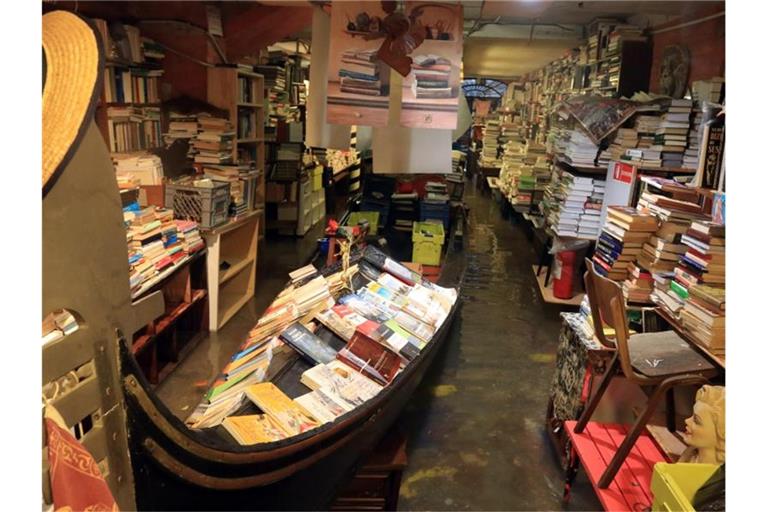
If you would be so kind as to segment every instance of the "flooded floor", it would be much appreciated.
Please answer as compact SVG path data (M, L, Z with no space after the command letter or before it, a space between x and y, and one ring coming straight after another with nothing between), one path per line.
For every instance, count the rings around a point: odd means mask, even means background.
M542 302L531 268L537 257L522 227L502 218L497 203L467 185L465 199L470 211L463 252L449 254L444 272L462 280L462 307L449 339L398 422L402 430L408 433L408 466L402 480L399 510L562 510L563 474L557 463L543 425L560 324L559 309ZM217 374L256 321L258 316L284 285L288 271L304 265L313 252L316 238L322 234L322 225L303 238L268 240L267 249L260 254L257 296L218 333L212 333L158 389L160 397L179 418L185 418L197 404L211 379ZM582 472L573 487L569 510L597 510L601 507Z

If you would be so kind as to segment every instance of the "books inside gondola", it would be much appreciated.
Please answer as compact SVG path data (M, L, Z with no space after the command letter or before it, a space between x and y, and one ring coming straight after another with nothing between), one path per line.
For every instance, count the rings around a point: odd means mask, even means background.
M415 365L451 312L457 299L457 290L436 285L392 259L374 246L352 254L346 271L340 263L321 270L302 269L269 306L185 423L192 429L214 434L231 443L250 445L281 441L341 420L381 394L386 394L410 365Z

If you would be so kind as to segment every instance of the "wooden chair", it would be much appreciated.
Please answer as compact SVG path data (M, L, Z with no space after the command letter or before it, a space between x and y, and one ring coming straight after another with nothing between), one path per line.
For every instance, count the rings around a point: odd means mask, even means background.
M594 395L588 403L575 428L576 433L583 432L612 378L620 372L630 381L642 386L649 386L651 390L646 408L636 421L605 470L598 483L599 488L604 489L608 487L649 420L663 396L667 395L667 429L675 431L673 387L677 386L703 384L718 373L717 368L673 331L629 335L624 298L620 285L596 273L592 261L586 260L588 270L585 274L585 285L590 304L595 333L599 341L604 345L615 349L615 353ZM614 329L615 335L609 338L605 333L604 324Z

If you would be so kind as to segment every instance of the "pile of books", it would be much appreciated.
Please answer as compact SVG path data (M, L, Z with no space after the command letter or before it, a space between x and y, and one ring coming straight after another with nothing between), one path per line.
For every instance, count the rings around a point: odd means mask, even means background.
M176 220L177 234L178 239L181 244L182 250L187 254L191 254L196 252L205 247L205 243L200 234L199 227L196 222L189 220Z
M555 181L556 187L550 191L549 206L547 222L558 236L574 237L591 240L595 240L600 230L600 218L605 190L605 180L584 176L580 176L560 170Z
M155 155L143 153L140 154L113 155L113 161L118 181L135 183L137 185L161 185L163 176L163 168L161 158Z
M651 295L653 288L653 278L651 273L631 261L627 268L628 277L622 284L622 289L625 299L628 303L643 304L652 304Z
M694 284L688 290L688 297L680 313L680 319L683 326L696 340L700 344L717 355L725 355L725 289L721 287L715 287L699 284Z
M42 326L42 341L43 345L59 340L76 331L79 327L76 318L70 312L65 309L60 309L52 312L43 319Z
M227 119L214 117L202 114L197 117L198 127L198 132L193 138L191 143L194 154L194 163L221 164L231 162L233 150L234 133L232 125Z
M481 157L481 165L485 167L499 167L498 154L498 138L500 134L500 127L498 117L489 117L486 118L483 136L483 147Z
M662 167L682 167L683 157L688 139L688 133L690 126L690 117L693 105L692 101L687 99L672 99L667 110L661 117L661 122L655 133L654 145L650 148L661 152L662 162Z
M251 171L247 165L206 165L203 169L204 176L214 181L223 182L228 182L230 185L231 209L230 213L234 216L240 215L249 210L252 206L251 202L252 194L250 188L255 186L254 178L258 175L258 171Z
M619 128L616 132L616 136L607 150L608 154L612 160L619 160L626 154L626 150L636 148L638 143L638 134L637 130L630 128Z
M185 256L200 249L204 245L197 229L197 224L191 221L175 221L172 210L158 208L153 206L142 209L134 202L125 207L123 215L126 229L126 239L128 248L129 280L131 290L134 291L164 270L179 263ZM183 235L179 236L180 229L183 229Z
M689 169L697 169L699 164L699 159L700 143L704 129L704 116L702 111L701 104L697 102L694 106L693 111L693 116L688 137L687 146L683 156L683 167Z
M688 221L705 219L706 215L702 214L701 207L698 203L698 194L696 190L673 180L647 176L641 176L641 181L645 188L638 201L638 207L656 216L663 221Z
M340 83L341 91L372 96L382 96L382 82L380 72L380 68L376 50L370 49L365 50L355 49L350 49L343 52L341 67L339 71Z
M391 194L391 203L389 213L393 228L398 231L411 233L414 222L419 220L419 199L418 192L414 192L398 193Z
M594 167L596 158L598 167L607 166L610 160L609 155L605 152L601 152L598 158L599 147L585 134L579 130L571 130L563 133L565 133L567 142L561 158L571 165L585 167Z
M415 75L412 84L412 89L413 93L416 98L452 98L452 90L449 82L451 71L451 64L449 59L432 54L426 55L417 55L413 57L412 71Z
M372 247L367 247L360 260L351 267L354 292L344 292L340 273L323 276L313 272L296 272L293 281L276 299L249 333L245 342L231 359L186 423L192 429L207 429L221 425L236 443L246 445L274 441L296 435L333 421L366 403L394 381L399 373L427 346L448 315L457 297L456 291L432 284ZM307 391L291 399L272 382L265 382L268 367L272 371L289 361L291 354L299 354L311 367L302 373L300 380Z
M724 83L724 78L720 77L714 77L707 80L699 80L695 81L691 84L692 96L693 100L698 103L705 102L720 104L721 100Z
M681 238L681 243L687 246L687 251L681 257L675 270L676 280L680 283L681 287L687 289L692 285L699 283L711 286L725 286L725 226L707 221L693 221L691 226Z
M178 139L188 140L196 136L198 131L198 125L197 116L193 114L185 114L172 111L169 115L169 126L168 132L163 135L166 145L171 145Z
M657 221L654 216L640 212L633 207L613 206L608 206L606 220L599 237L595 252L592 259L597 273L616 281L623 281L629 277L629 267L635 260L642 249L643 245L657 229Z

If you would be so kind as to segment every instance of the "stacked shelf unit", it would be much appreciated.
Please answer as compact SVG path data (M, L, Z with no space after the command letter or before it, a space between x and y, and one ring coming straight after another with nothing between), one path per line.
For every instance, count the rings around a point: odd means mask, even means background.
M265 195L265 182L264 163L265 155L264 122L265 103L263 97L264 79L262 75L247 70L242 67L217 67L208 69L208 103L228 111L230 120L235 127L236 135L233 146L233 160L240 165L249 165L259 173L253 205L256 210L263 212Z
M217 331L227 323L254 295L255 290L259 226L261 221L261 211L253 211L236 218L232 218L228 223L213 229L202 232L208 251L206 262L208 281L209 309L209 326L211 331Z

